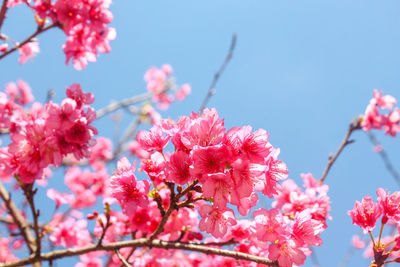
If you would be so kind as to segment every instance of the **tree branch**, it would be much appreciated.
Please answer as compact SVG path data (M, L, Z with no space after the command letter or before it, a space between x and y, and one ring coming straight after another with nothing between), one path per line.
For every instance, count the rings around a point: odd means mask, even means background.
M205 109L207 104L210 99L215 93L215 87L220 77L223 73L228 64L233 56L233 53L236 45L237 37L236 33L233 33L232 36L230 47L226 56L222 64L219 69L214 75L213 79L210 85L207 93L200 107L198 112L200 113Z
M36 249L35 245L34 244L34 238L31 233L29 229L29 225L26 220L22 215L19 210L11 199L11 197L3 185L0 180L0 196L3 200L7 209L11 216L12 216L13 220L19 229L27 245L30 252L31 253L33 253Z
M395 169L389 158L389 157L385 150L382 148L383 149L378 152L382 159L384 163L385 167L389 172L399 186L400 186L400 176L398 172ZM381 145L377 138L376 137L372 132L368 132L367 134L369 138L369 139L374 146L379 146Z
M265 258L244 253L214 248L201 245L197 245L185 243L173 242L157 240L152 240L144 238L133 240L116 242L97 246L96 244L80 248L59 250L51 252L46 254L42 254L40 258L36 259L34 255L28 258L9 263L5 263L0 266L5 267L11 267L24 266L36 261L52 261L57 259L85 254L90 252L102 250L103 251L114 251L126 247L136 248L139 247L152 247L166 249L173 249L193 251L208 254L228 257L240 260L244 260L271 266L278 266L277 262L269 260Z
M153 94L152 92L147 92L149 93L146 93L129 98L123 99L124 100L118 102L114 102L105 107L98 110L96 118L100 118L112 112L121 108L127 107L152 98Z
M40 229L38 218L40 213L39 210L36 210L34 200L34 195L36 194L37 190L37 189L33 190L33 183L31 184L24 184L22 187L23 190L31 210L33 219L33 229L35 233L35 241L36 247L35 252L34 250L36 256L39 257L41 253L41 237L39 227Z
M8 0L3 0L3 2L0 12L0 32L1 34L1 29L6 16L6 13L8 9L7 4L8 4Z
M354 142L354 141L350 139L351 134L356 130L357 130L361 129L359 121L355 121L350 123L348 130L341 144L336 152L333 156L329 156L328 163L320 179L320 183L324 183L326 177L332 166L340 154L346 146Z
M119 258L123 264L124 265L128 267L132 267L131 266L124 258L121 254L117 248L115 251Z
M34 38L40 34L48 30L57 26L59 25L57 23L53 23L45 27L38 27L36 31L28 37L22 42L16 45L12 48L0 55L0 60L26 44L32 41L33 39Z

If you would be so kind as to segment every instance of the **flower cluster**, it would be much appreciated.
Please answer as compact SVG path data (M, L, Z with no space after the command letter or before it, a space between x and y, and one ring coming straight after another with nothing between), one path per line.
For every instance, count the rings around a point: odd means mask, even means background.
M380 266L389 262L400 262L400 235L398 234L392 235L385 238L382 237L382 232L385 225L390 224L400 229L400 191L397 191L392 194L390 194L380 187L377 191L378 198L375 204L370 196L365 196L361 202L356 201L354 208L348 212L353 221L353 224L361 227L364 233L369 233L371 238L372 243L371 244L367 251L366 255L370 257L374 256L374 263ZM376 222L381 218L381 228L378 240L374 239L371 233L376 226ZM363 247L359 240L355 240L353 243L359 247Z
M73 154L76 159L81 159L89 156L89 150L96 142L91 138L98 132L91 124L96 117L95 111L90 107L85 104L93 104L94 98L91 93L85 94L82 91L80 85L74 84L66 90L67 98L62 101L61 106L50 101L44 107L38 103L34 103L29 112L25 110L15 102L26 103L32 99L27 88L23 83L19 82L18 84L19 92L12 84L7 87L8 96L2 92L0 95L1 100L0 108L3 112L0 124L2 129L9 129L11 142L8 146L0 150L0 176L6 180L11 175L18 177L22 183L32 183L35 179L40 179L44 176L45 170L49 165L59 166L62 162L63 158L69 154Z
M29 1L13 1L8 1L8 6L12 7L24 2L32 9L35 14L35 18L40 30L44 29L46 21L50 20L64 31L67 37L66 43L63 46L63 50L66 56L66 65L71 59L75 69L80 70L86 67L89 61L94 62L99 52L104 53L108 53L111 49L109 41L115 39L116 35L115 29L107 26L113 21L113 16L109 9L112 0L58 0L54 2L51 0L35 0L32 5ZM22 65L29 59L39 52L39 48L38 43L33 40L18 48L21 55L19 60ZM3 48L1 52L7 52L7 44L3 44Z
M171 103L176 99L180 101L184 100L191 92L191 86L188 84L184 84L180 86L180 90L175 83L175 79L171 76L173 72L172 66L165 64L159 69L155 67L151 67L144 75L144 79L147 83L147 90L153 94L153 101L158 104L159 108L164 110L168 108ZM167 92L170 90L175 91L175 97Z
M203 239L202 231L212 235L212 240L224 242L234 239L237 244L234 250L268 258L279 262L280 266L290 266L304 263L306 256L311 254L310 246L318 246L322 244L319 234L326 228L330 201L327 195L328 187L316 181L311 174L302 175L305 188L304 192L291 179L280 184L279 182L287 178L288 170L283 162L278 159L279 149L273 147L268 141L269 135L265 130L260 129L253 132L251 126L237 127L227 130L215 109L207 109L201 114L192 113L189 117L182 117L176 122L170 119L162 120L148 131L138 131L136 148L150 153L141 162L140 170L144 171L153 183L153 190L148 180L139 180L134 173L135 169L125 157L118 162L118 170L111 178L109 185L112 197L119 201L125 217L118 216L111 219L118 225L128 225L128 229L117 226L113 233L134 232L136 236L147 236L155 231L172 204L174 208L170 214L158 238L164 240L173 240L190 241ZM257 191L266 196L276 199L271 210L260 209L253 212L254 221L238 219L232 206L243 216L247 216L258 202ZM173 144L173 153L165 152L166 146ZM115 237L107 236L107 240L115 240ZM178 185L177 192L173 191L174 185ZM116 223L122 220L129 224ZM148 254L139 257L145 259ZM230 260L221 258L222 262Z
M362 119L361 126L365 131L369 131L372 129L383 129L386 134L390 134L392 136L396 136L397 133L400 132L400 111L397 107L393 108L396 103L396 99L390 95L382 95L382 93L375 89L373 95L374 95L366 109L365 114ZM382 114L380 111L385 109L391 111L386 114Z

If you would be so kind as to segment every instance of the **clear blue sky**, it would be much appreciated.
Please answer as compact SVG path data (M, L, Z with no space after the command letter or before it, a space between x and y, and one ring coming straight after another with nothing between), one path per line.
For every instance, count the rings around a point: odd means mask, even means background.
M33 61L21 66L17 61L17 53L0 62L0 85L22 78L30 84L39 100L44 99L48 88L56 89L58 101L63 97L65 87L76 82L81 84L85 91L93 91L96 97L95 108L103 107L113 99L120 99L144 92L143 74L150 66L170 63L174 68L178 83L190 83L194 92L185 102L176 104L163 115L175 118L197 110L214 74L225 56L233 31L239 35L234 57L217 86L217 93L208 105L217 108L227 127L251 125L255 128L265 128L270 134L270 142L281 149L281 159L287 163L291 177L300 183L299 173L312 172L316 177L320 177L330 153L335 151L343 138L350 120L363 113L375 87L400 99L400 3L396 1L341 0L329 1L241 1L237 0L171 1L142 1L114 1L111 10L115 16L112 24L117 30L117 39L111 43L111 54L99 56L97 63L89 63L87 68L79 72L65 64L61 46L65 41L65 35L57 29L39 36L41 52ZM323 235L324 245L314 250L322 266L337 266L349 247L351 236L359 231L346 213L351 207L367 193L375 198L375 191L379 186L394 192L398 188L362 131L354 134L356 142L347 148L332 169L326 181L330 188L333 221L328 222L329 227ZM18 7L9 14L4 26L5 33L19 40L34 30L32 13L24 7ZM395 139L377 134L398 170L400 170L400 136ZM101 135L112 136L111 121L104 119L98 123ZM348 266L367 266L369 262L357 252ZM63 177L53 177L61 181Z

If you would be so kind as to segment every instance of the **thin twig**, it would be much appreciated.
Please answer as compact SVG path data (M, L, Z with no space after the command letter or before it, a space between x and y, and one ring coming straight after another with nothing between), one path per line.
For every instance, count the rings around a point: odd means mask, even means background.
M117 248L115 251L121 261L125 266L130 267L131 267L131 264L128 263L121 254Z
M215 93L215 88L218 81L233 56L233 53L236 45L237 37L236 33L233 33L232 36L230 47L226 56L222 64L219 69L214 75L213 79L210 85L207 93L199 109L199 113L200 113L205 109L207 104L210 99Z
M340 154L346 146L354 142L354 141L350 139L351 134L356 130L361 129L359 121L355 121L357 122L351 122L348 129L347 133L338 149L334 155L329 157L327 166L326 167L321 177L320 182L320 183L324 183L326 177L332 166Z
M179 209L178 205L177 207L177 202L178 202L180 198L190 191L197 185L198 181L196 180L186 188L180 192L175 195L174 186L175 185L171 183L167 183L170 189L171 193L170 198L171 198L169 207L168 208L161 220L156 230L150 235L149 239L151 240L155 239L158 235L164 231L164 227L167 222L168 219L171 214L175 209Z
M8 0L3 0L3 2L0 12L0 32L1 34L1 29L6 16L6 14L8 7Z
M384 163L385 167L389 172L394 179L396 183L400 186L400 176L399 174L394 167L390 160L388 155L384 149L383 148L378 152ZM375 135L371 132L368 132L368 135L369 139L374 146L381 146L380 142L379 141Z
M34 238L31 233L29 229L29 225L26 220L22 215L20 211L12 200L10 195L0 181L0 196L3 200L6 208L12 217L14 221L21 233L27 245L30 252L30 254L34 252L36 248L34 242Z
M34 195L36 194L37 190L37 189L33 190L33 184L24 184L22 187L23 190L31 210L33 219L33 227L35 234L36 238L35 240L36 248L35 253L36 257L39 257L41 253L41 239L39 222L38 218L40 214L39 210L36 210L34 199Z
M32 41L35 37L44 32L50 29L58 26L58 23L53 23L45 27L38 27L36 31L28 37L22 42L16 45L12 48L0 55L0 60L13 52L26 44Z
M131 257L136 249L137 248L132 248L126 258L126 261L129 262L130 257ZM125 265L123 264L119 267L123 267ZM134 260L133 263L131 264L134 264Z
M38 260L33 256L14 262L0 264L1 267L10 267L25 266L37 260L42 261L47 261L85 254L95 251L114 251L126 247L136 248L139 247L152 247L166 249L172 249L193 251L208 254L228 257L240 260L244 260L261 264L272 266L278 266L277 262L269 260L263 257L255 256L245 253L221 249L199 245L188 244L177 242L173 242L157 240L150 240L147 238L142 238L140 239L103 244L100 247L95 244L80 248L59 250L43 254Z
M136 132L137 129L141 122L141 119L139 115L135 120L133 120L124 133L123 137L121 138L116 147L113 153L112 160L117 158L116 157L124 150L124 146L127 142L127 141L131 139L135 136Z
M121 100L123 101L114 102L105 107L98 110L96 118L100 118L112 112L121 108L128 107L130 106L146 100L151 99L154 94L155 93L150 92L142 94Z

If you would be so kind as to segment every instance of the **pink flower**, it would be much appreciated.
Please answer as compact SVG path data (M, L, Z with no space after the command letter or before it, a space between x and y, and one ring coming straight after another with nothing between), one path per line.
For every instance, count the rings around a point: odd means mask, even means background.
M180 90L176 92L175 97L180 101L184 100L191 92L191 86L188 84L184 84L182 85Z
M360 226L363 230L364 234L373 230L377 221L381 215L382 211L381 207L377 204L372 202L372 198L368 196L365 196L360 204L357 200L354 206L353 210L348 211L349 216L352 218L354 225Z
M10 7L14 7L22 3L27 2L27 0L10 0L7 2L7 6L8 8Z
M75 84L77 83L73 84L68 88L66 90L66 94L68 98L75 100L76 104L77 104L77 108L81 108L82 106L83 105L88 104L92 104L94 101L94 95L91 93L83 93L80 84Z
M271 154L266 161L266 165L269 167L266 169L265 176L264 187L262 191L263 194L266 195L271 198L277 193L277 182L286 179L288 175L288 169L286 165L283 161L277 159L280 152L280 150L276 148Z
M379 112L376 106L377 105L369 104L366 109L364 117L361 124L362 128L366 131L370 131L372 129L381 129L382 127L383 118L381 114L379 114Z
M227 132L227 142L242 156L240 157L245 157L255 163L263 163L264 159L268 156L271 150L271 147L268 142L269 135L265 130L261 129L258 130L252 134L252 126L246 126L244 127L235 127L231 129Z
M310 212L310 210L305 210L295 215L294 222L292 229L292 237L298 246L306 245L311 246L319 246L322 244L322 240L318 236L324 229L324 224L319 221L312 219Z
M62 194L54 189L53 188L49 188L51 189L48 189L46 195L51 199L55 201L56 201L56 208L58 208L61 204L65 204L70 203L73 199L73 195L67 194Z
M140 131L138 132L136 137L138 142L141 146L144 149L150 152L154 150L158 151L158 152L162 153L163 148L168 144L170 137L171 136L165 135L164 135L162 131L157 127L153 127L150 131Z
M382 223L384 224L389 220L396 223L400 223L400 192L398 191L390 195L384 189L380 188L378 188L376 192L378 196L377 200L378 204L382 210L383 212Z
M150 153L143 149L140 144L136 141L135 140L129 143L129 149L131 153L131 154L136 156L140 159L149 159L150 155Z
M20 47L18 50L20 53L19 62L22 64L26 63L27 60L32 58L37 54L38 54L40 50L39 47L39 43L34 41L32 42L30 42Z
M233 189L233 183L231 177L229 173L216 173L207 175L207 179L204 183L202 187L203 191L203 196L207 198L213 197L214 202L214 206L222 209L225 208L230 199L231 192Z
M216 208L208 205L204 205L199 208L199 213L202 218L199 224L199 229L206 232L211 234L217 238L221 238L227 233L228 227L236 224L235 216L232 210L227 208L222 209Z
M110 184L111 188L112 196L118 200L124 210L126 214L131 214L136 211L137 207L147 207L149 200L147 195L149 192L150 186L150 182L146 180L138 181L134 173L136 168L130 164L127 158L124 157L118 161L118 170L111 178Z
M56 245L60 245L66 247L81 247L86 245L90 243L90 235L86 228L87 226L87 220L80 220L76 221L74 218L69 218L63 222L58 224L50 236L50 240Z
M2 53L6 52L8 48L8 44L6 43L2 43L4 44L0 44L0 53Z
M180 140L184 146L188 149L193 149L197 145L203 147L211 146L216 145L220 145L225 139L225 132L224 121L219 119L218 112L214 109L204 109L202 117L197 114L191 114L190 121L188 127L182 132L180 136Z
M175 183L181 185L183 185L190 181L192 177L191 176L189 172L189 166L191 163L189 156L189 155L182 151L178 151L171 155L168 166L168 171L169 169L167 180Z
M212 146L205 147L197 146L193 148L192 153L193 164L191 167L191 174L199 177L201 182L206 180L208 174L213 173L224 172L226 164L229 159L229 151L226 145L216 145Z
M276 240L280 240L284 239L289 234L286 223L284 221L282 214L279 210L275 209L267 210L263 209L259 209L254 212L255 230L257 239L261 241L266 241L275 242Z
M79 257L81 261L82 262L76 263L74 267L100 267L104 266L103 262L99 256L101 256L102 253L96 252L89 252L91 253L84 254Z
M268 258L271 260L277 260L278 262L280 267L292 267L293 265L294 264L299 265L303 265L306 258L306 256L302 250L296 246L296 245L293 240L289 240L281 242L278 243L274 243L269 246L269 253Z
M96 139L96 145L92 146L90 158L89 160L92 164L98 161L106 161L111 159L112 157L112 143L110 139L102 137L100 137Z
M388 115L383 118L385 118L384 120L383 127L385 131L386 134L390 134L391 136L395 137L398 132L400 132L400 125L399 127L400 121L400 110L397 108L393 109Z
M379 145L375 145L372 150L373 150L373 152L379 153L383 151L383 147L380 143Z
M18 80L17 82L19 95L17 99L16 99L19 104L24 105L28 103L33 102L34 98L31 92L31 89L27 83L22 80Z
M10 249L9 244L10 240L7 238L0 238L0 262L3 263L8 263L13 262L18 260L12 253Z
M393 96L389 95L382 95L382 91L380 92L376 89L375 88L373 93L374 97L375 98L371 99L371 103L378 105L380 108L385 109L391 110L396 103L396 99Z
M353 247L354 247L358 249L363 249L366 245L366 243L365 242L361 240L360 236L356 235L355 234L352 238L351 242Z

